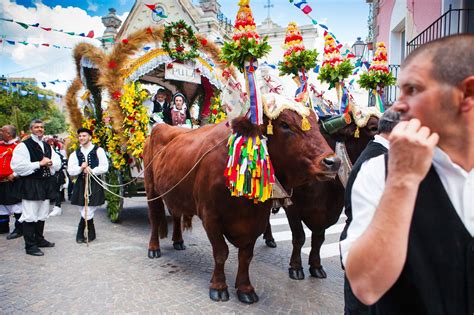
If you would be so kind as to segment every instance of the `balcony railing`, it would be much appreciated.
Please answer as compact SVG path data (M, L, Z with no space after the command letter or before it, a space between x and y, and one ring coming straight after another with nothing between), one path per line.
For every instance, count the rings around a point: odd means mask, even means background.
M445 13L416 37L411 41L407 43L407 53L409 53L421 45L436 39L455 34L470 33L474 33L474 9L452 9L450 4L449 10Z

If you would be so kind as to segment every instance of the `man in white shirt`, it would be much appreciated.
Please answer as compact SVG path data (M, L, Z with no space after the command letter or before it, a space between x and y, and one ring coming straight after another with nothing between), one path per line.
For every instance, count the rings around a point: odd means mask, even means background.
M474 35L467 34L447 37L433 41L421 46L408 56L403 65L399 78L401 93L393 108L401 113L402 122L394 128L390 137L390 149L387 163L382 155L363 164L352 190L352 208L353 220L347 231L347 238L340 243L342 258L348 279L356 297L369 306L370 314L474 314L474 206L473 202L474 172Z
M84 233L86 228L86 219L87 221L87 237L88 241L93 241L96 237L95 227L93 218L97 207L105 203L105 198L104 189L90 175L88 185L90 194L86 208L84 194L86 186L86 174L90 173L98 176L104 174L108 171L109 165L105 152L102 148L92 144L92 131L85 128L80 128L77 132L80 145L80 148L71 154L68 161L68 173L72 176L78 176L73 189L71 200L71 204L78 206L81 214L81 218L78 227L76 238L76 243L81 243L85 242L85 237Z
M16 146L13 152L11 163L11 168L20 178L18 193L18 197L22 199L22 214L19 221L23 223L23 232L26 253L35 256L42 256L45 254L39 249L43 247L53 247L55 244L48 241L43 237L45 220L48 216L50 205L50 199L55 198L54 173L60 169L61 165L60 157L56 154L46 142L42 141L44 134L44 124L40 119L35 119L30 124L31 136Z

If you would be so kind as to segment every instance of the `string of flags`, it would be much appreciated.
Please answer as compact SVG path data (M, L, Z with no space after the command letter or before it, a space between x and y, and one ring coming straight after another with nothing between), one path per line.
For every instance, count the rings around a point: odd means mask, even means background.
M19 81L8 81L8 80L4 82L0 82L0 84L2 88L7 89L12 87L14 88L18 86L31 86L32 84L31 82ZM73 81L71 80L63 80L55 79L57 80L49 81L44 81L40 82L40 83L45 89L48 84L54 85L62 83L70 83Z
M1 39L0 37L0 45L3 41L4 42L8 44L11 45L21 44L26 46L27 45L31 45L37 48L42 47L47 47L59 49L72 49L72 47L63 46L47 43L40 43L42 44L36 43L32 43L25 41L17 41L9 39Z
M46 27L42 26L41 27L39 23L31 24L10 19L0 17L0 21L1 20L8 22L15 23L22 27L22 28L27 29L30 27L41 29L45 31L51 32L52 31L66 34L72 36L77 36L87 38L94 38L94 31L92 30L87 33L68 32L61 29L57 29L50 27Z

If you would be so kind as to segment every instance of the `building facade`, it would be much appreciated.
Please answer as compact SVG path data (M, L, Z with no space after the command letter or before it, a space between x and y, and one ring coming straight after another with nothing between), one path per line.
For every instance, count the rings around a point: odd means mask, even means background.
M423 43L452 34L474 32L474 0L469 0L366 0L372 7L371 25L369 25L373 38L368 39L374 42L385 41L388 51L389 63L397 65L401 63L409 52Z

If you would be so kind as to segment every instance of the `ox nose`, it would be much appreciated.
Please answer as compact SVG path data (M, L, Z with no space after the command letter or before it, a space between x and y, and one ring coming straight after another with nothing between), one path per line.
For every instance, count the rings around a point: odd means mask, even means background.
M326 167L328 171L335 172L337 172L341 164L341 159L336 156L330 156L328 157L327 157L322 160L322 164Z

